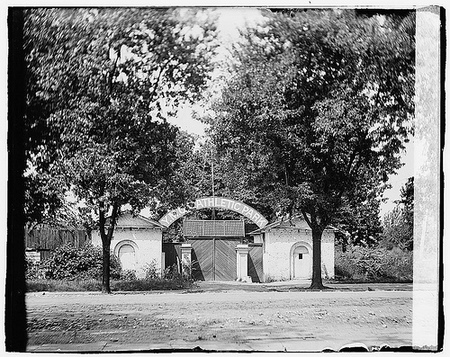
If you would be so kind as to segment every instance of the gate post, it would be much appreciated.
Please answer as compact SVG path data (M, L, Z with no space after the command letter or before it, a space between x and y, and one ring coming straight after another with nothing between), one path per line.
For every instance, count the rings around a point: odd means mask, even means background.
M246 244L238 244L236 248L237 256L237 281L252 282L251 278L248 274L248 253L250 249L250 247Z
M191 278L191 261L192 245L190 244L182 244L181 246L182 266L182 274L187 277Z

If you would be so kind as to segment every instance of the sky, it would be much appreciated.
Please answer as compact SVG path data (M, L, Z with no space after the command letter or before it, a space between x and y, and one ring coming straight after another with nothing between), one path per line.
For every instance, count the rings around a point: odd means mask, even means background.
M413 140L406 145L406 149L402 156L402 162L404 166L400 168L396 174L389 177L388 183L392 185L392 188L385 191L383 197L388 198L388 200L386 203L382 203L380 208L381 210L380 214L382 218L386 213L391 212L395 205L395 200L400 200L400 191L407 181L409 177L414 176L414 145Z
M258 22L261 18L259 11L254 8L222 8L217 10L219 12L218 27L220 38L222 44L219 56L223 58L227 55L226 48L238 39L239 33L238 28L244 28L246 24L252 25ZM400 189L407 182L408 178L414 176L414 145L412 141L406 145L406 150L402 154L402 163L404 164L395 175L391 175L388 182L393 188L386 190L383 196L389 200L381 204L380 209L381 218L395 207L395 201L400 199ZM172 123L179 126L184 131L202 136L205 134L205 125L192 117L192 110L201 111L202 108L198 106L185 106L180 109L177 117L171 120Z
M245 28L246 24L253 25L263 18L260 13L256 8L242 8L226 7L216 9L218 16L217 28L219 33L219 40L222 45L219 46L217 60L219 61L226 60L228 53L228 49L239 37L239 29ZM184 106L179 109L178 116L170 120L173 124L178 125L181 129L194 134L201 135L201 136L205 134L205 125L192 117L192 111L202 112L203 107L196 105L192 106ZM213 79L219 75L219 73L213 73Z

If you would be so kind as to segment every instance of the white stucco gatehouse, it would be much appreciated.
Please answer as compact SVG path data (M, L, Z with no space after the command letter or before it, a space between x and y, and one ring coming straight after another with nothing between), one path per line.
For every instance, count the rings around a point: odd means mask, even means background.
M154 266L160 273L164 268L164 261L162 249L162 230L164 227L158 222L139 215L135 216L130 212L124 212L117 220L116 225L111 243L111 252L118 257L121 263L122 269L135 271L137 277L144 277L145 273L149 266ZM102 246L101 238L98 229L92 236L92 241L93 245Z
M254 239L254 243L259 243L263 245L263 261L264 281L279 280L306 279L311 279L312 275L312 233L311 229L303 218L298 216L288 220L279 220L273 223L269 224L250 233ZM333 227L323 231L321 248L322 260L322 277L327 278L334 278L334 243L335 235Z

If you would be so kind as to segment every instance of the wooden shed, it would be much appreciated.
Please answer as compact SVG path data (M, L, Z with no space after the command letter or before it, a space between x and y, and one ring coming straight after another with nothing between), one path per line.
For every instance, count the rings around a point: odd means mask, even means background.
M55 227L43 224L41 224L30 229L25 228L25 245L27 258L37 261L42 261L50 257L53 251L58 247L69 244L75 247L80 247L90 241L90 234L85 229L79 228L59 227Z

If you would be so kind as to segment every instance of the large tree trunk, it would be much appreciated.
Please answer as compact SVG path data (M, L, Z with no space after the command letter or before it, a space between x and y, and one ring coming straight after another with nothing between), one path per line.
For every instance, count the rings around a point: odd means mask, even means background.
M102 239L103 261L102 288L102 293L111 294L110 283L110 256L111 242L119 209L119 204L115 202L113 206L112 212L107 233L106 233L105 229L106 221L105 210L103 206L100 206L99 223L100 234Z
M321 267L322 263L321 258L321 241L323 230L313 225L312 229L313 251L312 281L309 289L324 289L325 287L323 286L322 279Z
M109 294L111 293L110 286L110 250L111 242L109 239L109 242L103 242L103 264L102 285L102 293L106 293Z

